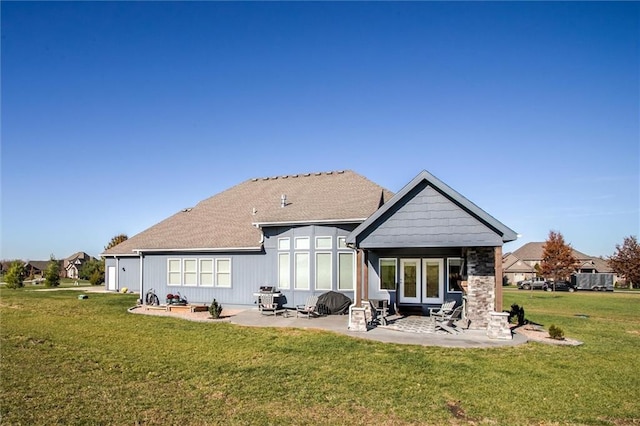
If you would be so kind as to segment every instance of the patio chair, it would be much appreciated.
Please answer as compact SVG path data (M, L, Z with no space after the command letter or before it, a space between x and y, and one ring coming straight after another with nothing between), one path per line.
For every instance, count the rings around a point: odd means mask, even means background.
M442 317L434 316L436 330L441 329L448 332L452 334L457 334L462 333L455 324L455 322L461 319L463 308L462 306L457 306L449 315L445 315Z
M259 308L260 312L264 315L271 315L271 314L275 316L279 313L286 313L286 309L279 306L278 302L273 294L261 294L259 298Z
M439 318L443 318L448 315L449 315L453 312L456 302L455 300L450 300L443 303L440 308L429 308L429 316Z
M379 325L386 326L387 322L386 318L388 315L388 302L385 300L369 300L371 311L371 316L370 325Z
M306 301L304 305L296 305L296 318L301 314L306 315L308 319L312 316L318 316L317 308L318 296L309 296Z

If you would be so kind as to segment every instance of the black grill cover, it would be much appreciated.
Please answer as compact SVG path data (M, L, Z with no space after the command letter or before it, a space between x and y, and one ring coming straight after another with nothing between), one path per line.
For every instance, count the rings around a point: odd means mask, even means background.
M317 305L319 313L324 314L336 315L347 314L352 301L348 297L341 293L330 291L319 296L318 299Z

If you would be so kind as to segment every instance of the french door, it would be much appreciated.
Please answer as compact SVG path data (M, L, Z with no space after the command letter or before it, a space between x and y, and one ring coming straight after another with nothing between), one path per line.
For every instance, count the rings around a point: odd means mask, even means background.
M444 299L444 259L423 259L422 264L422 303L426 303L433 304L442 303Z
M440 258L434 259L400 259L399 303L416 303L435 304L442 303L444 299L444 260Z
M399 299L401 303L420 303L420 259L401 259L400 278L399 284L400 290L400 297Z

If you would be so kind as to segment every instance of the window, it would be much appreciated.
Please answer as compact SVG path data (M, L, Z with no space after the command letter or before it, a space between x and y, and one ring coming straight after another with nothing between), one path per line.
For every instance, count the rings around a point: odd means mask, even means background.
M327 249L331 249L332 245L332 237L328 237L322 236L324 237L316 237L315 244L315 248L318 249L322 249L326 250Z
M447 262L448 264L448 292L461 292L462 290L461 284L462 278L462 258L449 258Z
M231 287L231 259L216 259L216 283L217 287Z
M338 290L353 290L354 286L354 254L352 253L343 252L338 254L338 267L339 271L338 280Z
M193 286L197 285L197 263L196 259L183 259L183 279L182 283L186 286Z
M181 259L168 259L168 275L167 284L171 286L177 286L181 285Z
M343 249L344 249L348 248L346 242L346 237L338 237L338 248Z
M332 253L316 253L316 266L315 270L316 274L316 281L315 285L316 289L327 290L332 290L332 268L331 261Z
M309 289L309 253L295 253L295 289Z
M279 238L278 241L278 250L289 250L290 248L290 239L288 238Z
M396 272L397 264L396 259L385 259L383 258L379 260L380 287L380 290L396 290Z
M290 289L290 253L279 253L278 258L278 287L282 289Z
M298 237L296 238L295 239L295 249L298 250L308 250L310 247L309 237Z
M213 259L200 259L200 271L199 275L200 279L200 286L213 286L214 283L213 278Z

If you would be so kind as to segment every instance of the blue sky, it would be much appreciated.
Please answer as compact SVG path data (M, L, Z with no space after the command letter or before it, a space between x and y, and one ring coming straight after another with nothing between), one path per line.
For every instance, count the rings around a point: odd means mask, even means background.
M574 248L592 255L610 255L625 236L640 234L639 74L640 4L635 2L414 2L314 3L300 2L230 3L208 2L1 2L1 177L2 181L1 258L47 259L51 253L60 259L80 250L97 256L113 235L125 233L131 236L186 207L252 177L344 169L352 169L395 192L425 168L522 236L504 248L509 252L529 241L544 241L550 230L559 231Z

